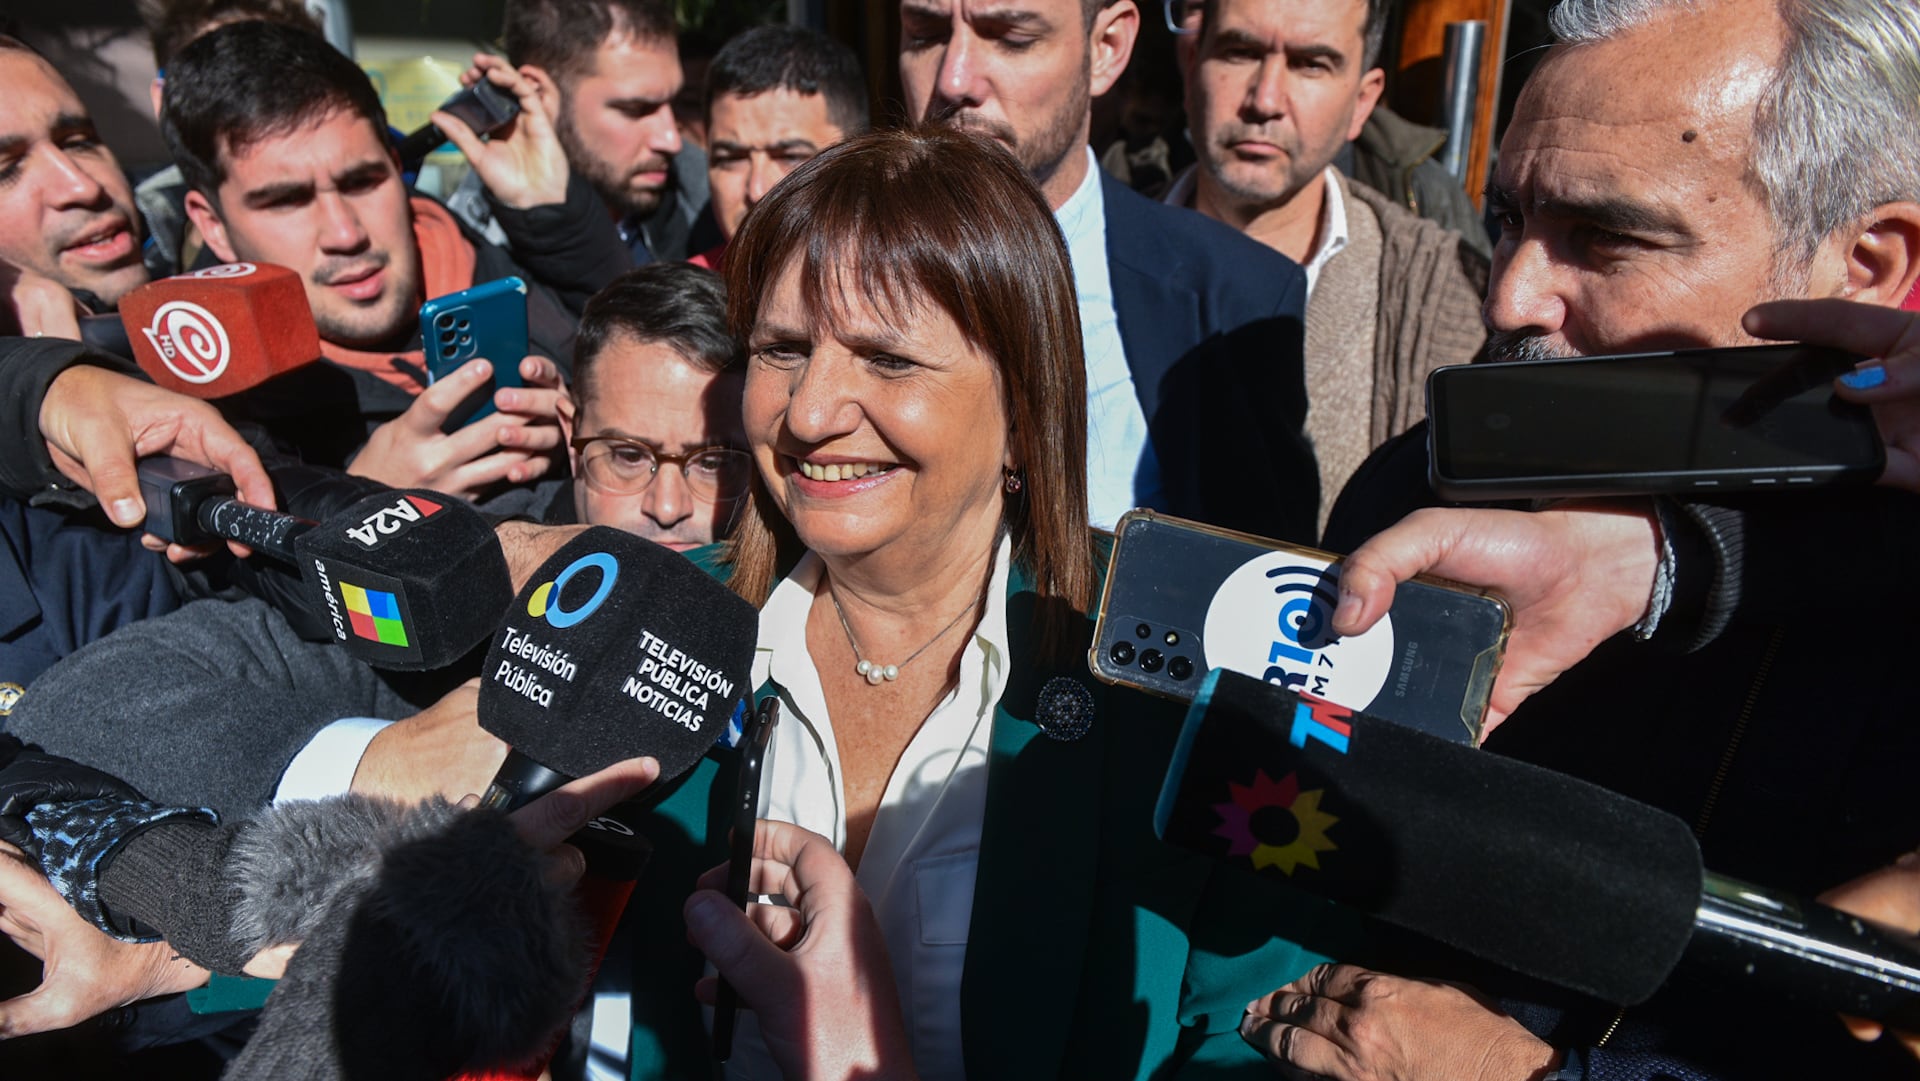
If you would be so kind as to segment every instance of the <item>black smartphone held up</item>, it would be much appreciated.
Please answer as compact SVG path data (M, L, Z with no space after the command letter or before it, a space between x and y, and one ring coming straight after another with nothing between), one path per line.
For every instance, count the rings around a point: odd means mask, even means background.
M1387 614L1365 634L1342 638L1330 631L1336 600L1340 556L1136 509L1120 518L1088 663L1096 678L1189 701L1207 671L1225 668L1457 742L1477 742L1511 621L1506 603L1496 596L1423 576L1401 585Z
M492 133L516 118L520 110L519 102L507 92L482 79L473 85L459 90L441 104L440 109L462 120L477 135L484 136ZM397 150L404 168L410 171L417 169L424 158L448 141L445 135L435 124L429 123L402 138Z
M1560 497L1596 493L1652 493L1784 489L1878 478L1885 454L1869 410L1836 397L1831 380L1852 370L1863 358L1843 351L1803 345L1758 346L1537 361L1515 361L1444 367L1428 375L1428 399L1431 484L1445 498L1463 500Z
M769 695L750 712L740 743L741 754L734 801L727 889L727 897L744 912L748 902L763 763L780 710L778 695ZM715 1061L725 1062L730 1058L737 1003L737 994L723 975L717 984L712 1030Z

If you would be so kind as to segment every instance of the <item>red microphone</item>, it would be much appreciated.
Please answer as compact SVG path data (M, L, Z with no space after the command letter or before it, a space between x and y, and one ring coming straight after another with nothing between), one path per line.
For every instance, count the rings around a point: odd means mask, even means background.
M289 269L268 264L236 262L152 282L123 296L119 309L136 362L158 386L197 398L214 400L244 391L289 370L310 364L320 357L320 342L300 276Z

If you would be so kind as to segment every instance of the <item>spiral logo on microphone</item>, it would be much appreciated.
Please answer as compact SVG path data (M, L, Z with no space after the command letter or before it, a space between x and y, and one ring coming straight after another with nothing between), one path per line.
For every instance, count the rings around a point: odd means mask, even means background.
M1255 676L1273 684L1363 710L1384 688L1395 652L1391 616L1384 616L1367 633L1342 638L1334 635L1330 624L1337 604L1337 573L1327 561L1295 552L1273 551L1249 560L1222 582L1210 603L1202 633L1207 665Z
M237 262L209 267L179 277L204 280L238 278L252 275L257 269L255 264L248 262Z
M552 580L539 586L529 598L527 609L529 616L545 619L552 627L563 629L574 626L592 615L610 595L619 574L619 563L610 553L596 552L581 557L569 565ZM573 609L562 608L562 595L576 576L589 571L598 571L599 584L586 602Z
M198 385L211 383L225 373L231 358L231 349L228 334L221 322L203 307L186 301L171 301L160 306L142 331L159 355L168 370L183 381Z

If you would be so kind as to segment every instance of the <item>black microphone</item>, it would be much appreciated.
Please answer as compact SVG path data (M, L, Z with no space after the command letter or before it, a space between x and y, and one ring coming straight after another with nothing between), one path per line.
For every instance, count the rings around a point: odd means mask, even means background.
M381 668L416 671L442 667L466 655L488 636L513 588L495 532L484 517L462 500L423 490L390 490L367 496L321 523L240 502L229 477L174 458L148 458L138 462L138 474L148 509L147 530L169 542L196 545L233 540L297 568L327 614L336 641L359 659Z
M1162 839L1352 907L1520 973L1623 1006L1647 1000L1684 956L1721 977L1824 1010L1881 1020L1908 1031L1920 1031L1920 941L1815 903L1704 871L1697 841L1681 819L1595 785L1301 695L1231 671L1214 670L1192 703L1156 809L1155 826Z
M755 608L677 553L617 529L597 527L578 535L545 563L511 606L485 661L477 708L481 726L513 748L482 803L512 809L572 779L641 754L660 761L662 783L688 771L721 736L747 687L758 622Z

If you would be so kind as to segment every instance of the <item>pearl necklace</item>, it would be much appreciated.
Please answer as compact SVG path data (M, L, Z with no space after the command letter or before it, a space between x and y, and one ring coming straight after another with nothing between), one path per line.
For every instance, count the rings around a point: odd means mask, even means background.
M829 586L829 596L857 662L855 669L871 685L877 685L884 681L896 681L901 668L910 663L953 629L978 603L978 596L971 602L933 637L897 665L884 665L865 659L837 598Z

